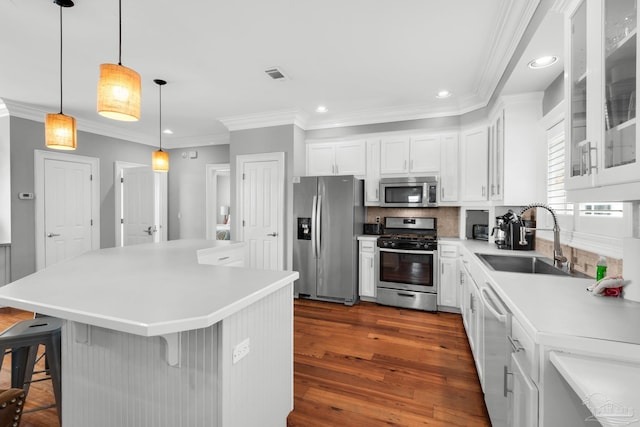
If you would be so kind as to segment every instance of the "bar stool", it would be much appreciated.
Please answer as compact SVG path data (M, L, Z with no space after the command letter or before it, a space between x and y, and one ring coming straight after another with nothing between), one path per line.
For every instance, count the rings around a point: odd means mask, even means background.
M26 399L34 371L39 345L44 345L47 368L45 369L49 374L52 381L55 400L58 416L61 424L61 335L62 319L51 317L35 317L37 318L20 321L11 326L0 334L0 370L2 366L2 358L7 350L11 350L11 387L24 389ZM49 408L43 407L36 410Z

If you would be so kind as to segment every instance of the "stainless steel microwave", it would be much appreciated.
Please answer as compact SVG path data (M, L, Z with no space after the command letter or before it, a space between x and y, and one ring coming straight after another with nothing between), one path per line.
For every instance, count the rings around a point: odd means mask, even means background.
M434 176L425 176L422 177L384 178L380 180L380 206L385 207L437 207L438 183L438 177Z

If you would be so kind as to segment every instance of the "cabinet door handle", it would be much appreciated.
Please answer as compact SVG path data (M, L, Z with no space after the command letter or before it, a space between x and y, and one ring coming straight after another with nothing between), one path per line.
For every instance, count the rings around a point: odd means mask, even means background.
M403 163L403 168L406 172L407 168L407 163L406 159Z
M587 157L588 163L588 174L591 175L592 171L592 169L598 170L597 161L595 166L592 165L592 153L593 151L597 151L597 147L591 147L591 143L590 142L587 146L588 154L588 159Z
M52 233L48 233L47 236L49 238L55 237L59 237L60 235L61 234Z
M519 340L515 339L514 339L509 335L507 335L507 338L512 347L514 353L516 353L525 350L525 348L520 344Z
M508 367L505 365L503 368L503 375L504 373L503 382L503 393L504 397L507 397L507 394L512 391L508 389L508 376L513 374L508 371Z
M378 199L379 199L379 190L380 189L376 188L375 193L375 198Z
M491 187L491 194L492 196L496 194L495 189L496 188L495 184L492 184Z
M337 164L335 166L335 173L338 174L339 174L339 168Z
M218 258L218 261L222 261L230 258L229 256L226 256Z

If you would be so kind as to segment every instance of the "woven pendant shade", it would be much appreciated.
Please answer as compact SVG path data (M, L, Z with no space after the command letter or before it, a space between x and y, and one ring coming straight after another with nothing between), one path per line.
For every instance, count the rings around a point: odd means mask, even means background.
M61 113L57 114L47 114L45 120L45 143L47 148L63 150L75 150L77 147L77 140L76 121L74 117L68 116Z
M140 119L141 82L139 74L135 71L122 65L114 64L100 64L100 79L98 84L97 101L97 109L98 113L107 118L123 121L136 121Z
M161 149L152 153L152 170L158 172L168 172L169 168L169 154Z

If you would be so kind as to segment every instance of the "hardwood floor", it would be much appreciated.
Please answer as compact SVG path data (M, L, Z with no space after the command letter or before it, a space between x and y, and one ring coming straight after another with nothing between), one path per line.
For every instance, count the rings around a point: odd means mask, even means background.
M490 426L482 393L460 315L447 313L431 313L387 307L364 302L349 308L343 305L306 300L296 300L294 328L294 410L288 417L288 427L343 426Z
M364 302L351 307L338 304L296 299L294 327L294 410L288 417L288 427L351 426L490 426L474 364L459 315L446 313L430 313L386 307ZM59 427L56 408L23 414L21 427ZM50 380L32 384L26 403L26 410L54 402ZM9 308L0 308L0 331L19 320L32 318L32 313ZM8 387L10 383L10 356L6 356L0 374L0 387Z

